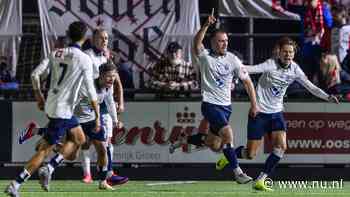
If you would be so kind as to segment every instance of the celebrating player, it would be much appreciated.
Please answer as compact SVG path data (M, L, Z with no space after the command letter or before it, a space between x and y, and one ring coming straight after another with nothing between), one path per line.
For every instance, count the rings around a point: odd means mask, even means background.
M289 85L295 81L299 82L303 86L314 95L329 102L339 103L337 98L333 95L329 95L317 87L309 81L304 73L300 68L298 64L293 61L297 48L296 42L287 37L283 37L277 43L277 56L267 60L263 63L253 66L246 66L246 70L250 73L262 73L257 86L257 101L260 111L256 117L248 116L248 122L247 133L248 141L246 147L241 146L236 149L237 157L244 159L254 159L262 143L262 138L266 132L268 133L273 147L271 153L266 160L264 168L257 178L253 187L255 190L271 191L272 189L267 187L264 183L264 181L268 175L272 172L282 158L287 148L286 137L286 124L283 115L283 98ZM217 163L218 167L221 169L228 163L227 158L223 156Z
M52 165L58 165L62 159L70 159L85 141L85 137L83 131L73 113L74 105L77 101L78 97L78 93L82 83L86 86L88 96L95 114L95 130L98 131L100 127L100 117L96 91L93 85L92 74L93 72L92 63L89 57L80 49L85 40L85 34L87 31L87 26L81 22L74 22L69 26L68 35L72 42L69 47L57 49L50 54L50 69L51 71L50 86L46 102L41 91L40 86L35 86L35 97L41 110L45 105L45 112L49 118L48 129L44 136L44 141L40 145L37 151L34 155L28 162L21 173L6 188L4 192L10 196L19 196L19 188L34 172L51 152L54 147L65 134L69 136L60 149L58 155Z
M241 169L238 164L233 143L233 131L228 123L231 112L231 83L234 75L237 75L243 82L251 100L251 114L254 117L258 110L256 104L254 87L247 72L243 68L243 66L239 59L233 54L227 51L228 41L227 33L221 30L215 31L211 36L211 52L205 49L202 43L205 35L209 26L215 23L216 20L212 13L208 18L206 22L195 36L194 41L194 53L199 62L201 73L201 80L203 101L201 107L202 113L206 120L208 120L210 124L210 130L207 138L213 138L220 137L224 155L228 158L230 166L233 171L235 179L239 183L245 183L249 182L253 179L246 175Z

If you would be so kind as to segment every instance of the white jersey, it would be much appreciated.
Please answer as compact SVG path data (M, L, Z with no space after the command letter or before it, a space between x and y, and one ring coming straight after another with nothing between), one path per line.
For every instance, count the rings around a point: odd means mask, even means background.
M200 66L201 76L201 89L203 101L206 102L218 105L231 105L231 90L232 80L234 76L238 76L241 79L247 79L249 76L245 70L240 60L232 53L228 52L223 56L215 56L209 53L209 50L203 49L198 56Z
M80 123L83 123L95 120L95 114L87 96L87 91L85 87L82 87L80 91L80 97L82 98L77 106L75 110L75 114L78 118ZM98 103L100 104L104 101L107 107L108 113L111 117L114 125L115 124L117 123L117 115L113 94L113 87L111 88L101 88L97 87L97 81L95 81L95 86L97 91Z
M251 74L258 73L263 73L259 80L256 91L257 97L257 103L259 107L261 112L266 113L272 113L281 112L283 109L283 98L289 85L295 81L299 82L303 86L316 96L325 100L327 100L329 95L314 85L309 81L304 73L298 65L293 61L289 67L285 69L279 66L275 59L268 59L263 63L253 66L245 66L247 71Z
M51 118L55 118L70 119L73 115L73 111L78 98L78 93L82 83L87 87L87 95L90 100L96 100L97 97L92 78L92 63L89 57L76 46L58 49L52 52L49 57L49 61L45 60L33 71L32 76L34 76L50 72L51 74L50 87L45 104L45 113Z
M82 87L80 94L80 96L82 99L77 108L75 112L79 119L79 123L84 123L95 119L95 113L93 113L92 108L92 107L89 102L87 102L86 92L86 88ZM107 106L108 113L111 117L114 124L116 124L115 121L117 121L117 114L113 94L113 87L109 88L111 89L105 90L107 89L101 90L97 90L98 96L98 103L101 104L104 100ZM103 64L107 62L107 58L103 52L98 50L94 48L92 48L85 51L84 52L89 55L93 63L94 80L95 78L96 80L99 76L99 67Z
M84 52L89 55L92 61L93 65L93 75L94 79L98 78L99 76L99 67L103 64L107 62L107 58L103 52L102 51L98 51L97 49L92 48L90 49L84 51Z

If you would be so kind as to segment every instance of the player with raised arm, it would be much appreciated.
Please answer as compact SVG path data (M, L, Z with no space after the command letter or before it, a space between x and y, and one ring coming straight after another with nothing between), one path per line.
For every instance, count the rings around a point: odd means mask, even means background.
M93 71L91 59L81 50L81 46L85 40L85 35L87 31L87 26L81 22L74 22L69 25L68 35L72 42L69 47L57 49L51 53L49 57L51 74L50 83L50 87L46 102L40 88L40 81L37 82L34 87L36 99L40 110L44 106L45 112L49 118L48 129L43 138L44 138L37 151L28 162L25 166L23 171L6 187L5 192L8 196L18 197L20 187L39 167L48 155L50 154L54 147L66 133L68 137L59 150L59 153L52 163L50 163L51 167L57 166L63 159L72 159L81 146L85 141L85 136L77 120L73 114L74 107L78 99L78 93L82 83L87 87L87 93L95 114L96 131L99 131L100 123L100 117L96 91L93 85L92 74ZM45 185L43 179L41 179L42 186ZM41 176L39 171L39 176Z
M253 118L258 111L255 98L255 92L254 87L247 72L245 71L241 62L234 54L227 52L228 40L227 33L221 30L216 30L211 36L211 46L212 50L209 51L205 49L202 43L205 35L210 25L214 24L216 20L212 13L196 35L194 39L194 46L193 51L195 56L199 62L201 74L201 90L203 98L201 109L203 115L210 124L210 130L207 137L208 139L220 137L221 141L220 147L211 147L215 149L222 147L223 153L228 159L235 178L238 183L248 183L253 179L246 175L241 169L238 164L233 143L233 131L230 125L228 124L231 112L231 83L234 75L238 76L243 82L251 100L251 107L250 112Z
M272 151L266 160L264 168L257 178L253 186L254 190L271 191L273 190L264 184L264 181L267 177L274 169L282 158L287 148L286 131L286 124L283 115L283 99L287 89L290 84L296 81L305 87L309 92L318 97L329 102L339 103L337 98L333 95L329 95L317 87L308 80L306 76L297 63L293 61L297 48L296 43L291 39L287 37L283 37L277 43L277 57L271 58L260 64L252 66L246 66L246 70L251 74L258 73L262 73L257 86L257 101L260 111L256 117L248 116L247 136L248 140L246 147L241 146L236 149L237 157L243 159L254 159L262 143L262 138L266 132L269 134L272 146ZM217 163L218 168L221 169L228 163L228 159L223 155Z

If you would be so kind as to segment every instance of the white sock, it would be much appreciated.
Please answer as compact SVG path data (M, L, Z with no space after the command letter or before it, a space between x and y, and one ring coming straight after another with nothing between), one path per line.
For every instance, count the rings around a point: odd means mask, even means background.
M30 174L25 168L19 175L20 179L23 179L23 182L21 183L17 182L17 178L15 181L13 181L14 186L16 189L17 190L20 188L21 184L29 179L31 175Z
M88 176L89 174L91 177L90 162L91 162L90 155L90 151L89 149L87 150L82 150L82 154L83 158L82 164L84 175L84 176Z
M257 178L257 180L265 180L266 179L268 175L266 173L262 172L261 172Z
M50 161L47 165L48 169L49 169L49 173L52 174L54 172L55 168L54 166L58 167L60 163L62 163L64 159L63 155L59 153L55 155Z
M242 169L238 166L238 167L233 170L233 171L235 175L236 176L237 176L243 173Z
M21 184L16 181L13 181L13 184L16 190L20 190L19 189L21 185Z

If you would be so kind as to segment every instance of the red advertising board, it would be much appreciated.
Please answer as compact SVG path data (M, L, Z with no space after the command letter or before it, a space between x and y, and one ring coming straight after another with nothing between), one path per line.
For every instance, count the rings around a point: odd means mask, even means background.
M287 154L350 154L350 113L305 113L299 112L297 113L284 113L287 125ZM267 153L271 151L271 145L269 140L265 137L264 152Z

